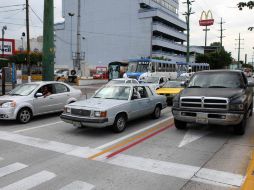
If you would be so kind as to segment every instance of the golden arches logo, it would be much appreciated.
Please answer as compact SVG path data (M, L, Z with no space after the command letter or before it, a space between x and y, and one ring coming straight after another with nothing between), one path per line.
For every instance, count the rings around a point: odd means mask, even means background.
M213 14L212 14L211 10L208 10L208 12L204 11L201 13L201 16L199 22L200 26L209 26L214 24Z

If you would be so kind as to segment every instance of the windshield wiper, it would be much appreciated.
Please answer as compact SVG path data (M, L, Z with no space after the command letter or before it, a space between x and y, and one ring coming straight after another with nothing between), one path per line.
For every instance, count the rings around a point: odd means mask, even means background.
M200 86L190 86L187 88L203 88Z
M228 87L222 86L218 86L214 85L216 86L210 86L207 88L226 88Z

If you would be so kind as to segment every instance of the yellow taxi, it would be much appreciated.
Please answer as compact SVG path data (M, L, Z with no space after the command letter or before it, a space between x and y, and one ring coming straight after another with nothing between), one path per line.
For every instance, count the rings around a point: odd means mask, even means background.
M156 93L160 95L165 95L167 97L167 101L168 105L172 104L173 97L177 94L181 92L184 88L184 81L167 81L163 87L156 90Z

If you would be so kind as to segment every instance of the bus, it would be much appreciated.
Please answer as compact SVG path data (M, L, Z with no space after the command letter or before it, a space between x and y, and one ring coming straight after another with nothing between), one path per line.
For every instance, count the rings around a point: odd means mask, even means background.
M210 68L209 64L205 63L191 63L181 62L177 62L177 76L185 75L190 76L194 73L199 71L206 70L210 70Z
M151 76L163 76L168 78L169 79L176 79L177 77L177 64L171 61L160 60L154 59L144 58L140 58L142 59L131 59L129 60L128 69L124 76L124 77L133 78L134 78L140 81L140 80L144 80L146 77Z
M108 79L110 80L118 78L123 78L124 73L127 71L128 66L128 62L119 62L115 61L117 62L112 62L108 64Z

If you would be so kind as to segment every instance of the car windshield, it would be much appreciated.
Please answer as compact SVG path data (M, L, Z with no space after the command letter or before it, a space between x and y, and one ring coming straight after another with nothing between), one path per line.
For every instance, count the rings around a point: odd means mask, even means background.
M19 96L26 96L32 93L38 86L37 84L24 84L22 85L21 85L15 88L10 92L9 91L9 95L14 96L14 95Z
M111 81L107 83L111 85L116 84L124 84L125 82L125 80L111 80Z
M183 82L181 81L169 81L162 87L165 88L182 88L181 83Z
M111 99L122 100L127 100L129 99L130 91L131 88L130 87L122 86L107 86L103 88L96 93L93 98Z
M224 73L201 73L194 75L190 82L188 86L188 88L242 88L244 85L242 80L238 73L228 73L222 72Z
M135 62L130 62L128 66L128 71L126 72L137 72L142 73L147 72L149 67L149 63L147 62L148 63L144 62L145 63L141 62L143 63Z
M158 83L160 78L158 77L149 77L145 79L144 82L147 83Z

